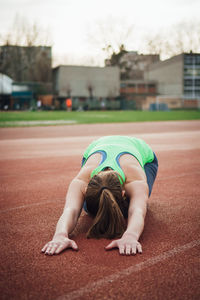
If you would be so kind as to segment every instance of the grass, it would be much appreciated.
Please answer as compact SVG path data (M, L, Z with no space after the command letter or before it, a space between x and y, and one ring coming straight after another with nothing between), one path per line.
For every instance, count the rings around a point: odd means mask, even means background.
M73 112L59 111L29 111L7 112L0 112L0 127L12 127L23 126L50 125L61 124L75 124L73 123L82 124L102 123L129 122L161 121L184 120L195 120L200 119L200 110L178 110L176 111L171 111L167 112L161 111L149 112L151 111L89 111L79 112L71 111Z

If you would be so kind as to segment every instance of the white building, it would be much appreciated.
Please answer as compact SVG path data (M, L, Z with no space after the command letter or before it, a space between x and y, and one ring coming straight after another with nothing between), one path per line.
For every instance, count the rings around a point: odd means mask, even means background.
M154 80L157 82L158 94L162 95L171 96L183 97L185 99L200 99L200 53L184 53L166 60L155 63L148 66L148 70L145 72L144 76L146 80Z
M0 73L0 95L11 95L12 91L12 84L13 80L11 78L4 74Z
M62 65L53 69L53 79L54 93L57 97L64 98L68 97L77 98L97 98L95 99L104 98L114 98L120 95L120 71L118 67L97 67L75 66L70 66Z

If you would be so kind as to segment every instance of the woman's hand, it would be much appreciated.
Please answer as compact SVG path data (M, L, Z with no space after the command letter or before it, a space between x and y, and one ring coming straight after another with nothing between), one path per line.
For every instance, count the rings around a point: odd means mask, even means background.
M72 240L66 237L62 236L55 236L52 241L48 242L43 248L41 251L47 255L51 255L58 254L65 249L70 248L75 249L73 250L78 250L78 247L76 243Z
M112 242L104 248L107 250L109 250L113 248L119 248L119 253L123 255L135 255L138 251L138 253L142 253L142 247L140 243L137 240L134 235L126 233L124 233L124 234L120 239L112 241Z

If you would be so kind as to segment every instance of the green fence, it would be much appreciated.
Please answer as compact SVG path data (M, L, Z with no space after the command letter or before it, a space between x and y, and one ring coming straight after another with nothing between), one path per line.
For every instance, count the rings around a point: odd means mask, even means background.
M134 110L136 109L136 105L135 101L122 99L113 100L109 100L105 99L106 100L101 101L97 99L88 99L84 101L82 101L78 99L73 99L72 104L72 109L75 110L122 110Z

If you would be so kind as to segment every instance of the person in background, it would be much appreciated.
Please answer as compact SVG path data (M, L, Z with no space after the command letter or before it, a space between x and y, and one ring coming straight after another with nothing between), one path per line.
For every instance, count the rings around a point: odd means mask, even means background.
M66 101L67 112L68 111L72 111L72 99L71 98L67 98Z
M37 101L37 110L40 110L42 106L42 102L39 98Z

